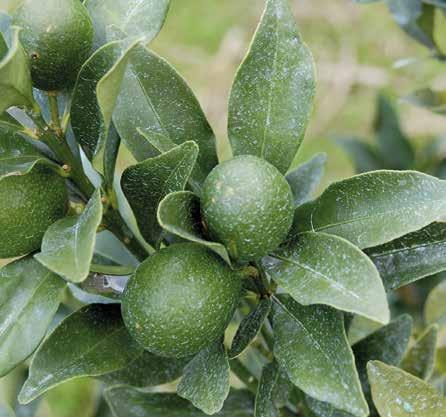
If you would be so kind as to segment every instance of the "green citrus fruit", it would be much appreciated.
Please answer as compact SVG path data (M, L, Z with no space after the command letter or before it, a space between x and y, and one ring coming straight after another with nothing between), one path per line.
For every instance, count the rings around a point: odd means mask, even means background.
M212 239L219 241L227 247L231 257L241 262L246 262L258 259L275 249L286 237L292 224L294 207L292 194L289 184L281 173L273 166L266 161L254 156L247 155L237 157L218 165L209 175L204 184L201 204L203 218Z
M39 249L44 233L51 224L65 215L67 208L67 191L65 185L65 180L47 168L41 167L35 167L31 172L25 175L8 176L0 180L0 258L9 258L24 255Z
M94 34L93 25L87 10L80 0L25 0L23 4L16 12L13 17L13 24L22 28L20 35L21 43L31 59L31 70L34 87L48 91L55 91L70 87L74 82L81 66L88 57L92 47Z
M241 280L239 275L233 271L214 253L200 245L191 243L183 243L170 246L158 252L142 263L129 281L122 298L122 311L125 324L135 339L147 350L155 354L166 357L185 357L197 352L222 336L235 310L241 290Z

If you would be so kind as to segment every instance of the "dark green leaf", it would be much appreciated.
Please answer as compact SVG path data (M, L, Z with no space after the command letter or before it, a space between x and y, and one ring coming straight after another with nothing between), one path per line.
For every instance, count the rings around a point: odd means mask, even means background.
M298 240L275 252L271 258L266 258L263 264L268 275L289 293L295 300L304 305L319 304L325 304L341 310L362 315L378 322L389 323L390 315L385 290L376 268L367 256L349 242L339 237L322 233L305 233L298 236Z
M379 329L353 346L353 352L355 356L357 368L364 393L368 401L370 406L372 406L371 399L370 385L367 376L367 363L372 360L378 360L391 365L398 365L402 359L407 349L412 329L412 318L408 315L402 315L393 321L388 325Z
M266 8L248 53L240 67L234 81L229 102L229 113L228 132L234 155L252 154L265 159L275 166L283 173L288 170L302 141L313 106L315 90L315 72L313 59L309 50L300 37L295 21L287 0L268 0Z
M94 24L95 30L95 46L98 47L117 38L136 38L145 43L149 42L158 34L164 23L169 6L170 0L145 0L129 2L126 0L87 0L86 5Z
M192 177L197 184L202 182L210 171L217 163L215 139L214 135L197 100L181 76L163 59L141 46L137 46L132 52L129 66L125 75L113 119L119 134L136 159L141 161L160 153L145 137L162 135L177 145L192 140L198 144L200 150L195 168ZM196 186L193 191L198 191ZM144 136L138 132L144 132Z
M377 267L385 286L387 290L392 290L437 273L446 270L446 223L434 223L420 230L383 245L366 250L366 254L370 257Z
M311 411L314 415L314 417L352 417L352 414L342 411L335 409L334 407L327 403L322 402L308 396L306 396L305 401L307 405Z
M251 343L257 336L261 328L271 309L271 298L264 298L266 299L261 299L255 309L247 316L243 319L234 337L229 353L229 357L232 359L240 355Z
M296 211L292 234L308 231L321 232L338 235L348 240L361 248L366 248L382 244L424 227L438 219L446 212L446 182L422 173L411 171L378 171L354 176L350 178L333 184L326 189L320 197L313 201L300 206Z
M274 362L265 366L263 369L255 401L255 410L254 417L278 417L280 416L278 408L274 402L274 394L280 375L280 369L276 362Z
M390 366L378 361L369 362L368 369L368 373L372 390L373 400L379 412L381 417L444 417L446 414L446 401L438 393L435 388L429 385L425 382L397 368Z
M0 376L5 375L30 355L37 347L45 335L59 305L66 285L64 281L41 265L32 258L28 257L14 262L3 267L0 272Z
M230 390L230 369L227 354L221 341L220 340L199 352L185 368L184 375L177 388L177 392L179 396L188 400L196 407L200 409L208 415L213 415L221 410Z
M410 103L420 107L426 108L436 113L442 114L446 114L446 91L435 91L429 88L424 88L416 91L405 97L404 96L404 100Z
M184 367L191 358L184 358L179 359L171 358L165 358L157 356L145 350L140 357L135 360L123 369L102 376L101 379L107 384L111 386L118 385L129 385L137 387L146 387L155 386L171 382L178 378L182 375Z
M157 214L158 206L162 199L170 193L184 189L196 162L198 153L198 147L195 142L189 141L163 154L127 168L122 175L121 182L122 189L135 215L142 236L152 245L158 247L162 230L157 220Z
M386 168L401 170L402 169L412 169L414 162L414 150L408 139L404 134L401 129L398 115L396 110L388 98L381 94L378 96L377 111L375 122L375 130L380 151L380 156L385 163Z
M204 417L207 415L197 409L190 403L174 394L159 394L149 393L131 387L123 386L110 387L105 392L106 398L115 416L116 417L129 417L129 409L132 413L132 417ZM226 401L224 409L215 415L218 417L252 417L253 413L253 403L251 394L246 391L233 390Z
M421 379L428 380L432 375L435 364L437 339L438 337L438 326L432 325L424 332L410 349L404 358L401 364L401 368L413 375Z
M327 158L327 154L323 153L319 153L305 163L299 166L294 170L287 174L286 178L290 186L293 193L295 205L296 207L309 200L319 184L323 176Z
M204 236L204 231L201 219L200 204L200 199L191 192L185 191L180 191L168 195L163 199L159 205L157 215L159 223L164 230L182 238L206 246L224 259L229 265L231 264L228 252L222 244L206 240Z
M302 306L287 296L282 295L275 299L273 321L275 336L274 354L279 364L288 375L291 381L308 395L331 404L337 408L350 412L359 417L364 417L368 415L368 407L361 390L359 379L355 367L353 354L346 338L342 314L329 307L320 305L312 306Z
M13 106L33 108L36 104L33 97L29 62L28 58L19 41L19 33L20 29L16 27L12 29L12 42L9 51L1 32L0 35L0 114L9 108Z
M43 343L36 352L31 363L29 376L22 389L19 396L20 403L28 403L46 391L66 381L83 376L96 376L120 369L139 356L142 350L133 340L128 333L122 320L119 306L112 304L91 304L80 309L66 318Z
M440 327L444 327L446 324L446 281L443 281L435 287L430 293L426 301L424 311L425 319L428 324L432 324L437 323Z
M93 257L96 235L96 231L102 220L102 206L100 190L97 189L81 215L68 217L61 219L48 228L44 236L42 244L41 253L34 255L36 259L50 270L55 272L63 277L67 280L76 283L81 282L87 278L91 261Z
M354 166L356 173L363 173L385 168L384 162L380 158L376 149L371 145L355 138L338 138L337 141L344 149L353 161Z

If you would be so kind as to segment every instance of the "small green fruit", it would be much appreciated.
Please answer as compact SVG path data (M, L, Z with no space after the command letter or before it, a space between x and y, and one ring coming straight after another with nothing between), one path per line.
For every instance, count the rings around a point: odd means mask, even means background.
M48 227L66 214L68 197L65 185L65 180L47 168L35 167L31 172L25 175L9 176L0 180L0 258L10 258L24 255L39 249L44 234Z
M55 91L70 87L74 84L79 69L88 57L92 47L94 31L92 22L87 10L80 0L25 0L23 4L16 12L13 17L13 24L22 28L20 35L21 43L31 59L31 70L34 87L48 91Z
M247 155L234 158L219 165L210 173L204 184L202 199L202 215L211 237L222 243L227 247L232 258L241 262L247 262L259 259L278 247L286 237L292 224L294 207L292 194L289 184L281 173L273 166L264 160L256 157Z
M122 310L124 321L130 333L145 349L155 354L166 357L184 357L196 353L222 336L235 310L241 291L241 280L239 275L233 271L215 254L202 246L191 243L184 243L170 246L156 253L141 264L125 289L122 301Z

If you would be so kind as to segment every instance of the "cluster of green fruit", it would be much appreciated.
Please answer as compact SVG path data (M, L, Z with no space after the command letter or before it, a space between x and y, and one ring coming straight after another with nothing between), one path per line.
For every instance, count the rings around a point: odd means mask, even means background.
M124 320L131 334L149 351L164 356L183 357L197 352L223 335L237 305L241 289L240 273L232 269L215 254L204 247L189 243L180 243L164 248L143 262L130 280L123 296L122 309ZM292 224L294 208L292 192L284 176L272 164L253 156L239 156L216 167L210 174L204 184L201 203L203 223L210 238L225 245L235 265L242 265L254 262L278 247L286 238ZM17 10L13 23L21 28L21 42L31 61L32 78L34 87L48 91L60 90L71 87L80 66L90 54L93 42L93 27L87 11L79 0L48 0L43 8L39 1L28 0ZM45 231L50 225L67 214L68 198L64 179L48 168L34 167L27 175L6 177L0 183L1 206L0 215L0 258L21 256L39 250Z

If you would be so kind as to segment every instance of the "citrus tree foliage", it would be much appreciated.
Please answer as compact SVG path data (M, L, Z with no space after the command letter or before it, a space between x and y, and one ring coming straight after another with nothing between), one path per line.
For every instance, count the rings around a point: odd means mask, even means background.
M446 287L441 282L428 297L424 312L425 331L414 330L411 316L398 314L393 303L396 289L446 269L446 231L441 219L446 211L446 181L415 169L438 175L437 166L422 167L387 100L380 98L376 126L377 144L367 147L360 142L347 142L362 174L332 184L318 196L313 195L322 177L326 156L320 153L298 168L293 165L311 115L316 82L313 58L297 28L288 0L268 0L250 48L235 77L229 101L228 136L235 158L219 164L214 133L194 94L172 65L149 48L165 21L170 1L57 0L67 6L56 10L54 1L25 0L5 3L1 19L0 62L0 252L15 258L0 270L0 378L19 366L30 368L15 403L0 405L0 415L35 415L41 396L63 383L83 377L95 378L102 387L96 417L199 417L203 416L308 417L438 417L446 415L445 397L446 348L437 349L446 328ZM442 1L386 2L406 32L439 54L438 48L427 28L433 8L446 8ZM50 204L55 177L65 187L54 213ZM118 158L120 149L130 151L136 162L126 167ZM28 194L37 178L47 178ZM26 246L26 254L15 251Z

